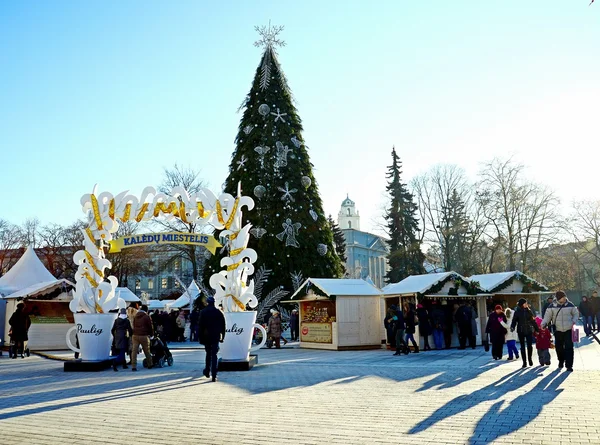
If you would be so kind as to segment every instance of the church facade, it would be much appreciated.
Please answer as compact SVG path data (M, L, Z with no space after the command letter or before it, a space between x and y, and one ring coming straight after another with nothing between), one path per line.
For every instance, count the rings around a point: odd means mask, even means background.
M342 203L338 216L338 224L344 235L346 246L346 276L349 278L358 278L365 279L370 278L373 283L380 288L385 285L385 275L388 269L387 256L389 252L388 244L386 239L380 236L360 230L360 216L354 202L348 196Z

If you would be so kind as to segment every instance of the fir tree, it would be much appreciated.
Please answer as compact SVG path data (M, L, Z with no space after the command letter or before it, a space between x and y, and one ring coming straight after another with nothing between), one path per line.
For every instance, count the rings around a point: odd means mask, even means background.
M388 168L386 176L388 183L386 189L390 197L390 203L385 216L388 231L390 252L388 258L390 268L386 276L386 283L393 283L398 282L410 275L421 274L425 272L423 265L424 255L421 250L420 242L416 235L419 230L418 221L416 217L417 207L411 194L401 180L401 162L394 147L392 153L392 163Z
M303 139L301 120L293 103L288 84L277 58L276 47L286 44L277 37L282 27L262 28L258 30L262 38L254 44L265 48L256 72L251 89L241 107L244 111L235 142L236 146L224 186L224 191L235 196L240 182L244 193L254 198L255 208L244 213L244 221L252 224L250 246L258 252L257 270L262 266L271 271L264 293L274 288L292 289L292 274L300 273L305 277L318 277L333 278L342 276L342 264L336 253L331 228L327 222L307 149ZM219 255L215 255L209 262L204 274L205 282L214 273L220 270Z
M344 272L345 272L345 264L347 260L346 255L346 244L344 235L338 224L334 221L331 215L329 215L328 220L330 226L332 230L334 243L336 252L342 263Z
M456 190L453 190L442 210L443 210L442 222L443 226L442 231L442 246L444 265L446 271L454 270L464 275L470 273L468 254L469 230L469 220L466 211L464 202Z

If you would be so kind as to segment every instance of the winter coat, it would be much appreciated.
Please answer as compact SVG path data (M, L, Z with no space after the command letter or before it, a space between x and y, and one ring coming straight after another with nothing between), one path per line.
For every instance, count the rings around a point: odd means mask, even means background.
M444 310L440 307L434 307L431 312L432 325L433 329L444 330L446 326L447 316Z
M494 310L489 316L486 327L486 333L488 333L490 337L490 341L493 343L504 343L505 339L506 329L502 323L506 323L506 317L503 313L497 314Z
M126 310L127 316L130 322L130 324L133 328L134 322L134 318L138 311L139 310L133 307L128 307Z
M477 321L477 314L475 310L472 306L469 305L470 310L471 314L471 326L472 336L477 336L478 333L476 319Z
M176 318L176 323L178 328L181 329L185 328L186 320L184 315L182 314Z
M516 332L512 331L511 328L512 322L514 318L514 312L511 312L510 316L507 317L506 321L501 321L502 326L506 329L505 340L507 342L513 340L518 340L518 336Z
M199 312L195 309L191 312L190 317L190 322L191 326L197 326L199 317Z
M419 330L419 335L424 337L428 336L432 334L432 327L430 321L430 317L428 311L424 308L418 308L416 312L417 314Z
M411 308L405 315L404 313L405 330L406 334L414 334L416 330L415 313Z
M222 312L212 304L210 304L201 311L198 322L199 342L200 344L207 345L213 344L223 340L226 332L226 325L225 318Z
M142 336L153 336L153 325L151 319L145 311L139 310L135 315L134 320L133 327L133 335Z
M577 321L579 317L579 310L568 299L564 305L556 303L549 307L545 315L542 323L542 327L545 327L552 322L558 332L565 332L572 329L573 326Z
M592 310L594 314L596 314L600 312L600 297L592 297L588 300L590 301Z
M588 301L582 301L579 306L579 310L580 314L584 317L593 316L594 314L591 303Z
M406 329L406 325L404 315L402 311L398 310L394 313L395 319L396 320L392 320L391 325L393 332L395 333L400 330L404 330Z
M21 308L17 308L10 318L9 321L12 330L11 339L16 342L23 342L28 340L28 330L31 324L30 316L24 312Z
M114 338L114 347L118 349L126 349L129 347L129 343L128 334L129 336L133 335L133 330L128 319L129 318L122 318L118 317L115 321L111 330L112 334Z
M537 331L534 335L536 339L536 349L542 349L542 350L546 349L550 349L551 341L551 334L549 330L544 328Z
M292 312L290 316L290 322L289 320L290 329L292 329L293 330L298 328L299 324L299 314L294 312Z
M516 330L518 334L523 335L531 335L534 331L538 331L538 327L534 319L533 313L529 308L525 309L522 307L518 307L514 313L514 316L511 325L511 330Z
M280 338L282 333L281 320L282 319L278 316L272 315L274 316L271 316L268 323L268 327L267 331L270 336L274 338Z

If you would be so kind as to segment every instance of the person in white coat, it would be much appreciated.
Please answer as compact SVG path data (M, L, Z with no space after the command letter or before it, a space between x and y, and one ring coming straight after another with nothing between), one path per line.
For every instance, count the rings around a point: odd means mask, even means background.
M518 337L518 334L510 329L513 319L514 315L514 311L509 308L505 309L505 314L507 318L506 322L501 321L502 326L507 330L505 337L506 342L508 351L508 356L507 360L511 361L515 359L519 360L519 354L518 350L516 346L516 341Z

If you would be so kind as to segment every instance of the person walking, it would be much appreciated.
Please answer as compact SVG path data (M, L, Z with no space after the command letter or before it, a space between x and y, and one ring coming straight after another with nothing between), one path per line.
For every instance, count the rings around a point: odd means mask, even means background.
M542 327L547 327L551 322L555 327L555 345L558 362L558 368L562 369L565 365L568 372L573 372L574 355L572 335L572 330L579 317L578 309L573 303L569 301L565 293L560 290L556 292L556 303L549 307L542 322Z
M549 330L541 326L542 320L540 317L536 317L535 320L537 325L539 329L534 335L536 339L536 347L538 355L540 366L549 366L551 363L551 359L549 350L552 346L552 336Z
M131 357L132 371L137 371L137 357L140 344L146 359L149 370L153 365L152 360L152 356L150 352L150 339L153 335L153 324L147 312L148 309L146 305L142 305L135 315L133 324L132 347L132 355Z
M419 346L414 338L414 334L416 330L416 326L418 321L414 310L412 304L404 303L404 310L405 334L405 338L404 340L408 348L409 341L411 341L413 345L414 353L419 353Z
M199 311L197 307L194 307L191 313L190 314L190 342L199 340L198 339L198 321L200 312Z
M507 320L506 316L501 305L496 305L494 311L489 316L486 326L486 332L490 337L492 356L494 360L501 360L503 353L503 348L505 340L505 335L507 331L503 325Z
M445 348L450 349L452 345L452 336L454 329L454 313L453 309L444 298L441 302L441 307L444 312L445 316L445 321L444 338Z
M210 296L206 299L207 305L200 313L198 323L199 343L204 345L206 354L205 365L203 372L204 376L208 378L212 375L212 381L216 382L218 367L217 354L219 350L219 343L223 343L226 332L226 325L225 318L222 312L215 307L215 301L214 297Z
M135 316L137 313L140 306L140 302L132 302L129 306L126 311L128 319L132 328L133 328ZM133 346L133 339L131 335L129 338L128 351L127 351L131 361Z
M516 329L521 347L521 355L523 363L523 368L526 368L529 363L529 366L533 366L533 361L532 357L533 349L533 333L539 329L535 322L533 313L529 308L527 300L525 298L521 298L517 303L518 307L515 312L513 320L511 324L511 330L513 333ZM548 310L545 314L549 314Z
M591 306L593 314L592 323L592 329L600 331L600 299L598 295L597 291L593 291L591 298Z
M507 345L508 355L507 361L511 361L514 359L519 359L519 354L518 350L516 346L516 340L518 339L518 335L510 329L511 327L514 316L514 312L511 308L506 308L504 312L505 312L506 320L501 322L502 326L506 329L505 340Z
M177 340L180 342L185 342L186 338L185 337L185 330L186 320L185 315L183 311L180 311L176 319L176 323L178 331Z
M11 342L14 343L11 353L11 358L16 359L19 352L24 359L25 348L25 344L28 340L28 332L31 322L29 315L25 311L25 304L21 302L17 304L16 310L11 316L9 320Z
M542 313L541 318L543 319L547 310L554 302L554 297L555 296L551 295L547 297L547 299L542 308ZM549 324L548 328L552 333L554 330L553 326Z
M426 308L422 304L418 303L416 313L418 321L419 334L424 340L424 351L432 350L429 343L429 337L432 333L432 329L430 321L430 315Z
M586 296L582 296L582 300L579 305L579 312L583 322L584 331L587 337L592 334L592 322L594 315L591 304L588 300Z
M476 311L473 305L475 303L467 303L467 306L470 311L471 317L471 335L469 338L469 344L472 349L476 349L476 338L478 333L477 324L477 318L478 316Z
M392 314L390 321L391 326L394 333L394 341L396 352L392 355L399 356L403 352L407 355L410 351L410 350L404 340L405 328L405 322L403 313L395 304L390 307Z
M280 344L282 331L280 314L278 310L273 310L272 315L269 319L268 324L267 334L273 339L276 348L279 349L280 348Z
M290 320L289 325L290 323L291 340L294 341L298 341L299 339L299 314L297 309L293 309L291 314L290 316Z
M117 352L117 358L113 360L113 370L118 372L117 365L122 364L124 369L128 369L125 357L125 353L128 349L129 343L129 339L133 334L133 330L129 321L126 310L125 308L121 308L118 316L114 323L111 330L114 340L114 346Z
M444 311L437 301L433 301L432 304L431 316L433 331L434 344L437 350L443 349L444 343L444 335L446 319L446 315Z

